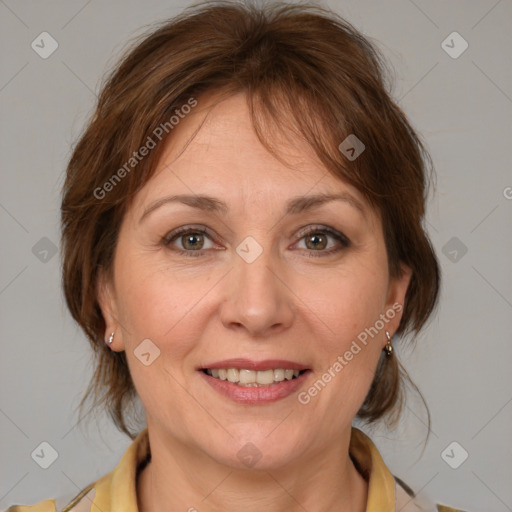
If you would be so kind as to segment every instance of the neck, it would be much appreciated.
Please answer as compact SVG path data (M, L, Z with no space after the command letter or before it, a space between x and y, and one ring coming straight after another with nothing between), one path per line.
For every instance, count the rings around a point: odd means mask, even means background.
M327 512L335 510L339 512L365 512L369 486L353 464L348 453L349 433L340 437L341 442L335 447L330 446L328 450L313 457L295 459L290 463L276 470L241 470L217 463L205 455L194 453L193 449L178 442L150 435L150 443L152 450L151 460L141 472L137 484L138 512L157 512L163 510L180 510L192 512L222 512L234 510L280 512L284 510L288 512Z

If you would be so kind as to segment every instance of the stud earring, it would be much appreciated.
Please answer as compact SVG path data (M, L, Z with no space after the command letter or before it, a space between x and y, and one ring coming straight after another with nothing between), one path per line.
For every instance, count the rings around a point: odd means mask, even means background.
M391 341L391 337L388 331L385 331L385 332L387 339L387 343L385 347L384 348L385 351L387 356L391 356L393 352L393 347Z
M115 332L112 332L109 337L107 342L109 346L113 343L114 333Z

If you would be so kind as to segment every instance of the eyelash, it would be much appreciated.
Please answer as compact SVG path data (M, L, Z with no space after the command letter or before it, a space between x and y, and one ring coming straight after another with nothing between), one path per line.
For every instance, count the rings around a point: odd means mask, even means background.
M331 236L341 244L341 247L336 248L332 248L328 250L306 250L310 252L310 257L323 257L331 255L349 247L351 242L349 240L344 234L330 228L324 227L314 227L305 232L302 232L299 238L299 241L308 236L320 233ZM200 233L212 239L207 229L203 228L191 228L190 226L181 228L167 235L162 239L162 243L167 247L175 240L186 234L196 234ZM173 250L188 257L202 257L205 250L185 250L174 248L171 250Z

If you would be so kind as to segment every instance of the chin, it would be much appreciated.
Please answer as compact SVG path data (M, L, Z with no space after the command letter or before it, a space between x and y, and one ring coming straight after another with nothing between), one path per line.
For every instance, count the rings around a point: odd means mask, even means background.
M284 432L279 435L267 434L273 430L266 426L254 435L248 435L247 432L233 433L235 439L231 438L225 446L225 451L217 448L223 445L215 443L215 452L211 450L212 444L208 445L207 453L217 462L238 470L262 471L279 469L293 463L296 459L297 455L303 452L303 447L299 445L299 440L295 440L293 435Z

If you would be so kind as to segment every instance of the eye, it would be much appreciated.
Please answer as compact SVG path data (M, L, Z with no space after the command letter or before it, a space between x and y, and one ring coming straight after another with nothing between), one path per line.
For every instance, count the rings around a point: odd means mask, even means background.
M308 227L307 231L302 231L299 235L301 238L299 243L304 240L305 250L310 251L313 257L330 255L350 246L350 241L344 234L333 229L322 226L314 227L315 228ZM334 239L335 241L334 245L328 246L329 238ZM314 254L315 252L320 254Z
M166 235L163 240L164 245L169 246L175 241L179 242L180 247L172 249L189 256L195 257L201 255L201 249L209 249L214 248L210 245L205 245L205 238L209 240L211 245L212 241L207 230L203 228L183 227Z
M304 250L308 251L312 257L327 256L338 252L350 246L350 241L344 234L334 229L323 226L313 227L309 226L299 233L300 240L294 245L299 245L304 239L305 245ZM173 250L186 256L196 257L205 255L203 249L214 249L213 238L208 229L202 227L184 226L168 234L163 238L162 243ZM329 245L329 239L334 240L333 244ZM210 242L205 244L205 240ZM179 245L177 248L175 242Z

